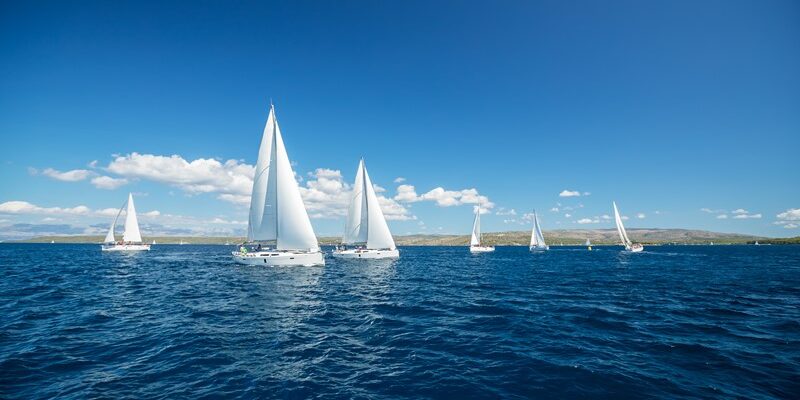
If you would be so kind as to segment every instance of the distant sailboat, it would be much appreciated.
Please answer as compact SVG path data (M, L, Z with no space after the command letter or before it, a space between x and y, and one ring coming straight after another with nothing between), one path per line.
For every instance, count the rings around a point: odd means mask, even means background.
M53 244L56 242L53 240L52 239L50 243Z
M476 253L487 252L493 252L496 248L492 246L482 246L481 241L480 219L481 209L479 206L476 211L473 226L470 243L470 252Z
M546 245L541 229L536 212L534 211L533 226L531 236L531 240L529 250L533 252L544 251L549 250L549 246Z
M154 239L152 242L152 245L155 245L156 243L156 242Z
M121 207L112 223L101 248L102 251L133 251L150 250L150 245L142 242L140 231L132 194L129 194L127 202ZM117 221L122 211L127 206L125 225L123 235L123 239L120 243L115 240L114 233Z
M333 251L332 255L338 258L367 259L399 258L399 251L398 251L379 204L378 199L362 158L357 171L349 206L345 229L342 240L343 247ZM353 246L351 249L346 246Z
M760 245L758 241L755 241L754 245L758 246L759 245Z
M242 264L273 266L301 266L324 265L324 259L305 208L289 159L275 114L274 106L271 106L268 118L260 144L251 197L247 236L250 247L242 245L237 252L232 252L235 261ZM262 244L268 244L270 248L262 249Z
M181 239L179 242L179 245L183 245L188 244Z
M588 249L589 250L591 251L592 249L592 245L590 241L591 240L587 238L585 245Z
M636 243L632 243L628 237L624 227L617 207L615 203L616 202L612 202L614 210L615 216L616 227L618 232L620 236L621 241L624 246L626 251L631 252L641 252L643 249L643 245Z

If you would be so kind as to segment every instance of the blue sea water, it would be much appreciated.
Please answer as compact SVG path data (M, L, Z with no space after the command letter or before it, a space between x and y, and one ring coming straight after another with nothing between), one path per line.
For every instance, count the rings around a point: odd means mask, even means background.
M499 247L495 253L470 255L465 247L404 247L398 262L341 261L329 258L325 267L270 268L233 265L228 246L155 245L150 252L129 255L101 253L96 245L42 245L0 244L0 397L5 398L462 398L798 398L800 394L800 246L650 246L642 254L621 254L618 247L575 248L557 246L545 254L530 254L526 248Z

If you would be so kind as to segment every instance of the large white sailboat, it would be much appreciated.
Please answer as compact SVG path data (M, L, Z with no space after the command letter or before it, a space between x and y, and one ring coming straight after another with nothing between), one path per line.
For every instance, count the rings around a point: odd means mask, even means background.
M125 204L121 207L112 223L101 247L101 251L133 251L150 250L150 245L143 243L140 232L132 194L129 193L129 197ZM116 241L114 233L118 219L127 204L127 209L124 230L122 241Z
M474 253L491 252L495 251L495 246L483 246L481 243L480 217L481 211L480 207L477 207L474 220L470 243L470 252Z
M275 114L274 106L270 106L270 111L260 144L253 184L248 224L247 243L240 246L238 251L232 252L235 261L241 264L275 266L303 266L324 265L324 257L320 249L301 196L284 144Z
M624 227L617 207L615 202L612 202L614 210L615 216L616 227L618 232L620 236L621 241L624 246L626 251L631 252L641 252L643 249L643 245L636 243L632 243L628 237Z
M529 250L533 252L536 252L549 250L549 246L545 243L539 222L538 217L535 210L534 211L533 226L531 236L531 240Z
M365 259L399 258L399 252L396 247L383 213L378 202L377 196L365 166L363 158L359 164L349 206L345 229L342 241L343 246L336 249L332 254L336 258Z

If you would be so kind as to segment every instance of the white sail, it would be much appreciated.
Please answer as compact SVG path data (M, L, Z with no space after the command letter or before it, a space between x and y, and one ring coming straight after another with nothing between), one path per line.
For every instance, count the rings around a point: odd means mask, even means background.
M587 239L585 245L587 246L591 246L591 244L590 239Z
M120 215L126 204L123 204L123 205L119 210L109 229L109 230L104 240L104 243L111 243L115 242L114 232L115 230L116 224Z
M480 207L476 212L475 219L473 225L472 234L470 242L470 246L480 246Z
M364 190L365 184L363 165L363 160L359 165L350 200L343 238L343 244L355 244L366 243L368 239L369 225L368 220L369 216L368 209L368 198L365 194Z
M617 207L615 203L616 202L612 202L614 210L615 216L616 227L622 243L626 248L630 247L631 243L628 237L624 227Z
M536 212L534 210L534 224L531 235L531 242L530 247L544 248L546 246L538 219Z
M365 244L367 249L396 249L395 244L387 224L372 183L362 158L359 164L350 201L343 239L343 244Z
M382 211L375 191L363 161L362 159L361 166L363 172L366 197L368 220L368 230L367 249L387 249L394 250L396 247L384 215Z
M290 164L273 107L272 106L261 142L254 181L248 225L248 239L263 241L275 240L277 250L303 250L318 251L319 247Z
M125 225L125 229L123 235L123 241L126 242L141 243L142 241L133 199L132 194L129 193L126 216Z
M275 214L275 206L277 202L276 194L277 194L276 170L273 166L276 152L275 143L276 139L275 130L276 122L273 108L271 107L261 140L252 189L247 237L249 241L271 241L277 239L277 218Z

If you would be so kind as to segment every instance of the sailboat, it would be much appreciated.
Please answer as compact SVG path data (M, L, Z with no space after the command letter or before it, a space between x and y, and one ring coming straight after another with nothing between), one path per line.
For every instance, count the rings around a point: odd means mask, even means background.
M324 259L301 196L289 159L275 114L274 106L272 104L260 144L252 190L247 233L247 243L239 247L238 251L232 252L234 260L239 264L274 266L303 266L324 265Z
M592 245L590 241L591 240L587 238L585 245L588 249L590 252L592 249Z
M480 217L481 211L480 207L477 207L474 220L470 243L470 252L474 253L489 252L493 252L496 248L492 246L482 246L481 243Z
M636 243L632 243L628 237L624 227L617 207L615 202L612 202L614 210L615 216L616 227L618 232L620 236L621 241L624 246L626 251L631 252L641 252L643 249L643 245Z
M133 251L150 250L150 245L143 243L140 232L132 194L130 194L125 204L121 207L112 223L101 247L101 251ZM118 242L115 240L114 233L117 221L123 210L127 205L125 224L122 241Z
M370 259L399 258L399 254L379 204L378 199L362 158L358 167L349 206L345 229L342 240L342 246L333 251L332 255L337 258L360 259Z
M530 245L529 250L533 252L544 251L549 250L549 246L547 246L544 240L543 236L536 212L534 209L533 227L531 235L531 241Z

